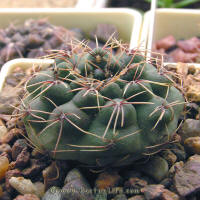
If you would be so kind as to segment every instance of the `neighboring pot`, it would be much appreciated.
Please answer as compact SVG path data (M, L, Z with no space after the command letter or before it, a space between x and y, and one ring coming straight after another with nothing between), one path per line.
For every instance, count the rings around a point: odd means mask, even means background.
M111 24L115 25L119 32L119 38L124 42L129 43L131 48L137 47L139 40L140 29L141 29L142 18L141 14L137 11L132 9L111 9L107 8L103 9L86 9L83 11L82 9L64 8L58 8L54 9L50 8L42 8L38 9L30 8L22 9L8 8L0 9L0 28L8 27L10 23L22 24L25 20L30 19L34 19L47 18L50 23L58 26L62 26L66 28L79 28L83 30L87 34L95 28L99 24ZM22 66L22 67L28 63L28 67L30 67L34 64L39 64L43 66L49 65L53 61L49 60L29 59L16 59L6 63L2 68L0 75L0 91L3 86L4 81L6 76L11 73L14 68L18 66Z
M115 25L119 32L119 38L125 42L130 43L130 47L135 47L138 45L140 30L141 28L142 18L141 14L137 11L132 9L117 9L113 8L95 9L84 9L64 8L40 8L36 9L32 8L16 8L11 9L4 8L6 9L0 9L0 28L6 28L10 23L14 23L21 24L26 20L31 18L34 19L47 18L50 23L58 26L62 26L66 28L78 28L82 29L85 33L89 33L91 31L99 24L111 24Z
M163 9L156 9L155 16L155 18L152 31L150 28L150 23L152 20L152 16L153 16L150 11L149 11L145 13L143 22L142 31L140 42L143 41L144 44L146 44L145 48L151 51L153 43L169 35L173 35L177 40L182 39L187 39L194 36L199 36L200 34L200 10L188 9L177 9L165 8Z

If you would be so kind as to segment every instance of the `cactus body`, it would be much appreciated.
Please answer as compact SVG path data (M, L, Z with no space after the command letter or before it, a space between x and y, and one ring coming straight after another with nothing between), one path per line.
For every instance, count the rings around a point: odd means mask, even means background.
M178 120L179 116L183 109L184 99L182 95L173 85L171 81L165 73L161 73L156 67L146 62L144 57L136 52L124 51L123 47L118 55L113 55L112 47L105 47L92 50L85 48L80 52L80 49L70 57L55 60L55 65L45 71L40 72L32 77L26 84L26 88L30 98L25 98L26 105L24 108L25 113L29 113L23 118L28 135L31 140L37 147L46 151L54 158L59 159L72 160L76 160L91 166L99 166L114 165L116 166L127 165L149 153L149 149L154 149L153 147L166 142L173 134L177 127Z

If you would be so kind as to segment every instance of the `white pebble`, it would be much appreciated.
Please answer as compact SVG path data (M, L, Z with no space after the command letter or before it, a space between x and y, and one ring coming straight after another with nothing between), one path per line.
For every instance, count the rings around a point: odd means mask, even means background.
M23 177L11 177L9 180L10 185L15 189L21 194L36 194L37 190L36 186L32 183L30 179L26 179Z
M4 137L7 133L8 131L6 127L1 125L0 128L0 139Z

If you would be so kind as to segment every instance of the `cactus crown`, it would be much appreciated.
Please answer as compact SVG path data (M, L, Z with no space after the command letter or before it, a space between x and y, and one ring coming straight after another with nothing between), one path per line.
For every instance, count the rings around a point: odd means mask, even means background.
M91 49L86 45L82 43L74 45L71 52L60 51L54 54L55 62L53 66L35 73L26 83L26 93L22 104L19 111L24 115L23 119L27 132L29 140L39 149L49 152L51 156L57 159L76 160L89 165L96 166L116 165L114 166L126 165L142 157L150 152L159 150L162 144L169 140L177 127L178 119L180 114L183 109L184 100L181 93L173 86L173 82L168 72L163 68L158 68L147 62L144 56L136 50L129 50L126 46L116 41L98 48ZM117 54L115 51L117 47Z

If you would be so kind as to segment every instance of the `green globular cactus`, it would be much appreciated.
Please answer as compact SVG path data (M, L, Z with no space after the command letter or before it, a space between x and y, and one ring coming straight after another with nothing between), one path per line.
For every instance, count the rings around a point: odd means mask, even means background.
M23 104L20 109L24 116L23 120L30 142L39 149L49 153L54 159L75 160L90 166L97 166L101 167L109 165L118 166L126 165L145 156L145 155L158 150L168 142L177 129L178 119L184 107L184 99L180 91L175 88L169 73L163 68L158 68L147 62L144 56L137 51L127 49L121 43L118 47L117 55L113 53L112 45L92 49L80 46L69 55L67 56L60 54L59 59L55 59L54 65L45 70L36 73L27 81L25 94Z

